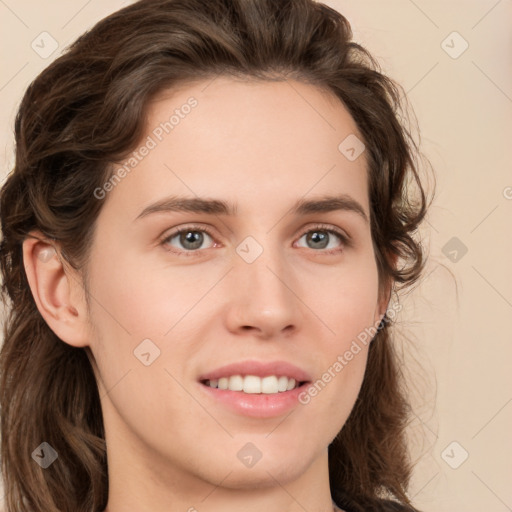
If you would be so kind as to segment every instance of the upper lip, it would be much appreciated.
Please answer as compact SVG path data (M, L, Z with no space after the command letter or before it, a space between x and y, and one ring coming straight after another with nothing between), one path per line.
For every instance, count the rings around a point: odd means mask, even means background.
M215 369L200 376L199 381L211 380L236 375L252 375L262 377L274 375L277 376L284 376L294 378L296 382L307 382L311 381L311 377L307 372L292 364L284 361L263 362L254 360L248 360L229 364Z

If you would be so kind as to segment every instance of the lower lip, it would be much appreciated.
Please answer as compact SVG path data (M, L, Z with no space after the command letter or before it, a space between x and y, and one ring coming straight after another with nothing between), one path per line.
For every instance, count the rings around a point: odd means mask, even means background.
M234 412L243 415L258 418L267 418L281 415L289 411L299 404L298 395L306 389L309 383L306 383L292 390L288 391L271 394L252 394L236 391L218 389L199 383L204 392L209 397L218 401Z

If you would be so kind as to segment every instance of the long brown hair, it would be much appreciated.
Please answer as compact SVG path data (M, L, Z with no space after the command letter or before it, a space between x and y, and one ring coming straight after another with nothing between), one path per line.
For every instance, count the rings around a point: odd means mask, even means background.
M296 79L332 91L350 112L365 139L371 216L371 230L381 289L390 281L397 290L417 281L425 264L423 249L414 236L429 207L419 173L418 147L405 123L403 89L381 72L378 64L365 49L353 41L349 22L333 9L311 0L141 0L107 17L80 38L38 76L25 93L15 121L16 165L4 184L0 199L2 237L0 251L3 291L8 308L0 360L1 456L7 512L23 511L44 512L100 512L107 505L108 477L103 420L98 392L87 349L71 347L54 335L37 310L24 270L21 246L33 228L57 242L70 265L84 273L96 219L104 202L93 193L107 181L115 163L132 151L143 134L146 105L157 92L196 80L211 79L219 75L268 80ZM404 504L410 503L406 493L411 470L405 435L410 409L390 331L391 321L385 321L370 346L366 373L358 399L346 424L329 447L330 485L338 504L351 503L355 510L372 510L386 497ZM59 462L44 471L30 456L43 441L48 443L58 452Z

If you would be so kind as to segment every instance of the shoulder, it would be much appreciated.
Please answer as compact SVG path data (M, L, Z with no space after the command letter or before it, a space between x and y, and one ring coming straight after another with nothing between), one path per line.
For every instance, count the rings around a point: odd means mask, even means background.
M390 500L381 499L374 502L370 505L366 504L358 503L344 493L338 491L332 493L333 500L340 509L344 512L420 512L413 507Z

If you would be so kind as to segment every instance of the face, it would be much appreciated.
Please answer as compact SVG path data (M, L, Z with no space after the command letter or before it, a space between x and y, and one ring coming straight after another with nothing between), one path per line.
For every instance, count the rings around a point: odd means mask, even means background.
M346 421L358 394L364 374L368 347L363 345L349 360L346 356L358 334L378 322L384 311L379 306L377 269L371 241L365 155L350 159L337 147L349 136L362 138L352 118L338 100L315 87L297 82L245 82L219 78L159 95L148 109L146 133L133 155L113 168L118 177L96 193L104 205L98 218L88 268L91 334L90 341L102 402L111 471L127 472L132 464L152 474L155 481L191 483L194 479L237 488L268 484L274 478L284 483L298 477L319 461L326 462L327 447ZM308 392L317 381L317 392Z

